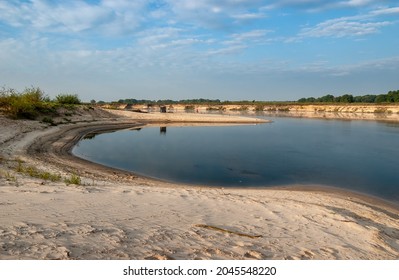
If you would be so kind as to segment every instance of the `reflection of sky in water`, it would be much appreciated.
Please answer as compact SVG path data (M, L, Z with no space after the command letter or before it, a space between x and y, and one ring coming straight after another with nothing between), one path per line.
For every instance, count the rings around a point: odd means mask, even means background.
M399 201L399 126L387 123L299 119L287 118L273 118L274 123L252 126L200 127L167 127L166 131L157 127L151 127L140 130L125 130L97 135L92 139L84 139L73 150L74 154L93 161L148 176L178 182L197 184L228 186L272 186L288 184L322 184L352 189Z

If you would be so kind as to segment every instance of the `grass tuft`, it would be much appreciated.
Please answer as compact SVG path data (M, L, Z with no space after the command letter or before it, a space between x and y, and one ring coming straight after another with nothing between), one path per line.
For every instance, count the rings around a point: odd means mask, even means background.
M11 181L15 182L17 180L15 176L10 173L9 171L5 172L1 170L0 171L0 177L4 177L6 180L7 181Z
M17 165L15 169L16 172L28 175L31 177L37 178L49 181L56 182L61 180L61 176L60 174L56 174L45 171L40 170L37 168L33 166L24 166L22 161L21 160L17 160Z
M65 178L64 181L68 186L70 184L81 185L81 180L80 176L79 176L75 174L71 174L69 178Z

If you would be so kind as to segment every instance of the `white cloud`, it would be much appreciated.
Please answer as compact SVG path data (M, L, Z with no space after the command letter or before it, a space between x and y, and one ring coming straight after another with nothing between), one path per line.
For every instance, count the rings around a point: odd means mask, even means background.
M283 7L290 7L307 10L312 10L316 9L318 10L327 8L332 6L331 5L335 3L333 1L325 0L277 0L273 1L269 1L268 5L263 8L267 10L280 8Z
M392 7L390 8L383 8L372 11L371 14L378 16L383 15L395 14L399 13L399 7Z
M368 72L379 71L394 71L399 70L399 59L398 55L393 57L371 60L359 63L344 65L333 67L327 68L330 75L340 76L353 74L354 73Z
M144 0L136 1L116 0L118 1L103 0L96 5L87 3L83 1L58 1L33 0L26 2L12 2L0 3L0 17L3 22L15 27L24 27L33 31L59 33L81 32L87 30L95 30L99 32L114 33L119 33L136 28L142 19L141 15L146 3Z
M211 56L215 56L236 54L242 52L245 48L246 50L246 46L240 45L233 45L235 46L231 46L217 49L211 50L206 53L206 55Z
M327 20L312 27L308 27L302 28L297 37L291 38L285 41L290 41L294 42L306 37L334 37L338 38L347 37L357 37L377 33L385 26L392 25L396 23L395 21L390 21L386 20L382 21L377 21L380 16L399 13L399 7L394 7L390 8L379 8L359 15L343 17ZM347 4L352 3L358 5L364 5L372 1L348 1Z
M343 1L338 4L344 6L356 7L365 6L377 1L373 0L346 0L348 1Z
M223 29L235 24L247 21L260 19L266 17L260 10L262 7L263 1L259 0L223 0L219 1L205 0L165 0L168 4L174 16L180 20L189 23L198 24L203 27L221 29Z
M215 57L220 56L235 55L243 52L252 47L270 42L271 39L266 36L273 31L268 30L259 29L249 31L240 33L235 33L230 35L224 40L210 40L208 48L210 48L205 52L205 56L211 56Z
M240 14L232 15L232 18L240 20L248 20L261 19L266 17L266 15L262 13L242 13L244 14Z
M379 22L365 22L355 21L341 20L330 20L320 23L313 27L303 28L299 35L301 37L338 37L336 38L344 37L361 36L376 33L378 32L380 28L389 25L393 23L387 21Z
M263 10L271 10L286 7L292 8L299 9L311 12L318 12L326 10L348 8L352 8L354 9L378 7L380 6L382 1L376 0L342 0L338 1L324 0L276 0L272 1L268 1L267 5L263 7ZM388 5L389 4L397 4L397 1L393 0L385 0L384 3Z
M236 44L243 44L247 45L252 44L250 45L264 43L269 41L269 37L268 39L266 35L273 32L271 30L259 29L255 29L257 30L253 30L245 32L239 33L235 33L229 36L231 38L223 43L226 44L231 44L229 45Z
M396 22L387 20L381 21L377 20L379 16L390 14L399 13L399 7L392 8L388 8L373 10L367 13L351 16L327 20L312 27L305 27L301 29L298 36L287 40L288 41L296 42L306 37L333 37L337 38L348 37L358 37L380 32L381 28L386 26L395 24ZM351 4L365 4L369 1L356 1Z

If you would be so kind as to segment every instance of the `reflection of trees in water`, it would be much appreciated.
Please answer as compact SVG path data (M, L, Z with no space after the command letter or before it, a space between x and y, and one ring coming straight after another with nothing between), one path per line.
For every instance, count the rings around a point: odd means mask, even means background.
M160 134L166 134L167 130L167 128L165 127L160 127Z

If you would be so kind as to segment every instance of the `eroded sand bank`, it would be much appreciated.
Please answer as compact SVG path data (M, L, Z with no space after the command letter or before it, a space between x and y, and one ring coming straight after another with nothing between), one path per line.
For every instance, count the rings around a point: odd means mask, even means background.
M149 114L123 113L124 117L107 115L83 119L89 122L48 127L38 122L26 121L14 121L0 117L1 134L0 139L1 157L0 176L0 259L397 259L399 255L399 211L394 207L376 200L341 192L307 191L293 188L283 189L224 189L172 184L139 177L74 158L68 152L72 144L83 134L104 129L141 125L159 120L149 120ZM18 165L25 167L31 166L67 178L72 174L78 174L82 181L81 185L66 184L62 180L57 182L34 178L18 171ZM185 120L183 115L178 117L180 122ZM146 119L140 119L144 114Z

